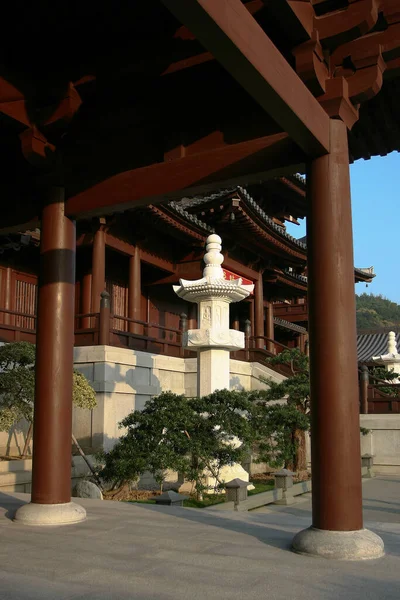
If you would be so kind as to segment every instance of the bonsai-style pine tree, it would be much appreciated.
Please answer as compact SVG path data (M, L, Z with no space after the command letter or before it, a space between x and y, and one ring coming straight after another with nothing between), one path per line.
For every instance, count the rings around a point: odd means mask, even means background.
M193 482L198 496L205 490L204 479L204 472L209 471L218 481L220 469L225 465L241 461L252 440L252 420L246 417L252 412L252 403L246 394L221 390L203 398L189 398L169 392L165 392L149 400L142 411L136 411L127 416L120 425L128 430L110 452L100 455L105 464L100 476L113 484L114 489L123 487L136 480L144 471L149 471L160 484L163 480L166 469L170 469L178 472L188 480ZM238 447L231 443L236 435L242 442L242 446Z
M290 366L292 374L280 383L275 382L269 378L264 378L264 382L270 387L266 390L259 393L264 401L264 417L276 430L274 444L277 435L281 437L280 450L280 457L284 462L286 467L296 471L303 471L307 469L305 438L305 431L309 429L310 419L310 395L309 360L307 356L298 349L284 351L278 355L269 359L270 364L284 364ZM279 404L271 404L271 401L277 401L285 399L285 403ZM260 449L261 458L264 453L262 443ZM267 455L271 450L267 446Z

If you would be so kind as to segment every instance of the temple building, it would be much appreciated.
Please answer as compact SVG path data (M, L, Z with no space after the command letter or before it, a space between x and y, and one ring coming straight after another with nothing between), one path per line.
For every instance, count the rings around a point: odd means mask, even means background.
M245 331L247 322L249 329L247 340L252 351L251 356L262 363L264 358L280 352L284 347L298 347L303 351L307 351L307 295L306 238L298 240L286 232L285 222L295 222L306 215L305 179L297 174L246 187L237 186L158 205L134 209L112 217L82 221L78 224L75 299L75 346L90 346L99 344L100 310L101 293L106 290L110 294L111 310L109 345L173 356L181 356L180 333L185 314L190 329L197 317L193 306L178 299L172 291L172 285L181 278L190 279L200 276L205 238L216 231L224 240L225 267L224 272L227 278L242 278L255 284L255 291L248 301L231 307L231 327ZM37 290L39 266L40 229L0 237L0 341L35 341ZM370 282L375 275L368 270L355 269L355 282ZM237 358L249 359L249 354L241 352Z
M205 236L213 229L225 240L227 276L247 278L255 284L254 296L234 314L232 326L247 327L248 353L274 352L280 343L305 345L309 334L312 435L313 526L295 536L292 548L306 554L362 559L383 556L383 541L363 527L360 466L359 407L354 280L369 281L372 273L354 270L349 163L400 149L400 124L398 107L400 46L399 39L400 8L398 0L305 0L301 2L254 0L155 0L149 3L64 4L62 13L37 6L9 7L7 25L0 41L3 59L0 80L1 224L4 265L2 272L2 336L36 335L36 398L34 423L32 500L18 511L16 519L26 524L70 523L85 519L85 511L70 501L72 397L72 368L74 361L103 377L104 395L113 393L108 377L111 371L120 393L133 371L143 390L154 388L155 361L168 360L173 345L181 353L180 337L189 308L173 299L170 286L188 274L198 278ZM307 247L287 235L283 226L287 218L297 219L307 214ZM125 356L139 342L153 376L152 380ZM86 347L107 355L110 360L91 367ZM287 300L305 320L290 321ZM307 173L305 207L303 185L294 173ZM40 223L40 246L35 255L36 231ZM38 306L35 320L35 287L38 274ZM18 253L9 250L27 243ZM237 360L239 370L249 362ZM111 295L112 317L106 287Z

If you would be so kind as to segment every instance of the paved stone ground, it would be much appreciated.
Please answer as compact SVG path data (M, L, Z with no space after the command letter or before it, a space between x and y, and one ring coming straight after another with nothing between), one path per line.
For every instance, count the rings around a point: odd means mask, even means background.
M84 600L117 600L121 599L150 600L227 600L238 599L255 600L296 599L397 600L400 596L400 478L383 477L364 482L366 525L384 538L387 554L383 559L358 563L345 563L299 556L289 551L291 539L296 532L310 524L310 498L289 507L274 506L251 513L218 512L79 499L88 511L88 520L80 525L52 528L30 528L13 523L10 519L16 508L29 498L24 494L0 494L0 600Z

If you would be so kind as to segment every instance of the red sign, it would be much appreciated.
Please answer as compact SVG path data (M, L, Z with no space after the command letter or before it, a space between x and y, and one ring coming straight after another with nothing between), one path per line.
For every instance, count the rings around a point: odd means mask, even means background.
M223 269L224 279L229 280L233 280L242 279L242 284L245 285L252 285L253 281L250 280L230 271L224 268Z

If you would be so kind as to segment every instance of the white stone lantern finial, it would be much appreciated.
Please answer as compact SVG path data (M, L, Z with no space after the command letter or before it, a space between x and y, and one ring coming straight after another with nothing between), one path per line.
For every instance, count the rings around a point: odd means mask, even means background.
M388 354L394 354L394 355L398 354L397 349L396 337L395 332L391 331L388 335Z
M213 234L206 239L206 251L204 258L205 267L203 271L203 276L208 279L223 279L223 271L221 266L224 260L224 257L221 252L222 246L222 241L219 235Z

